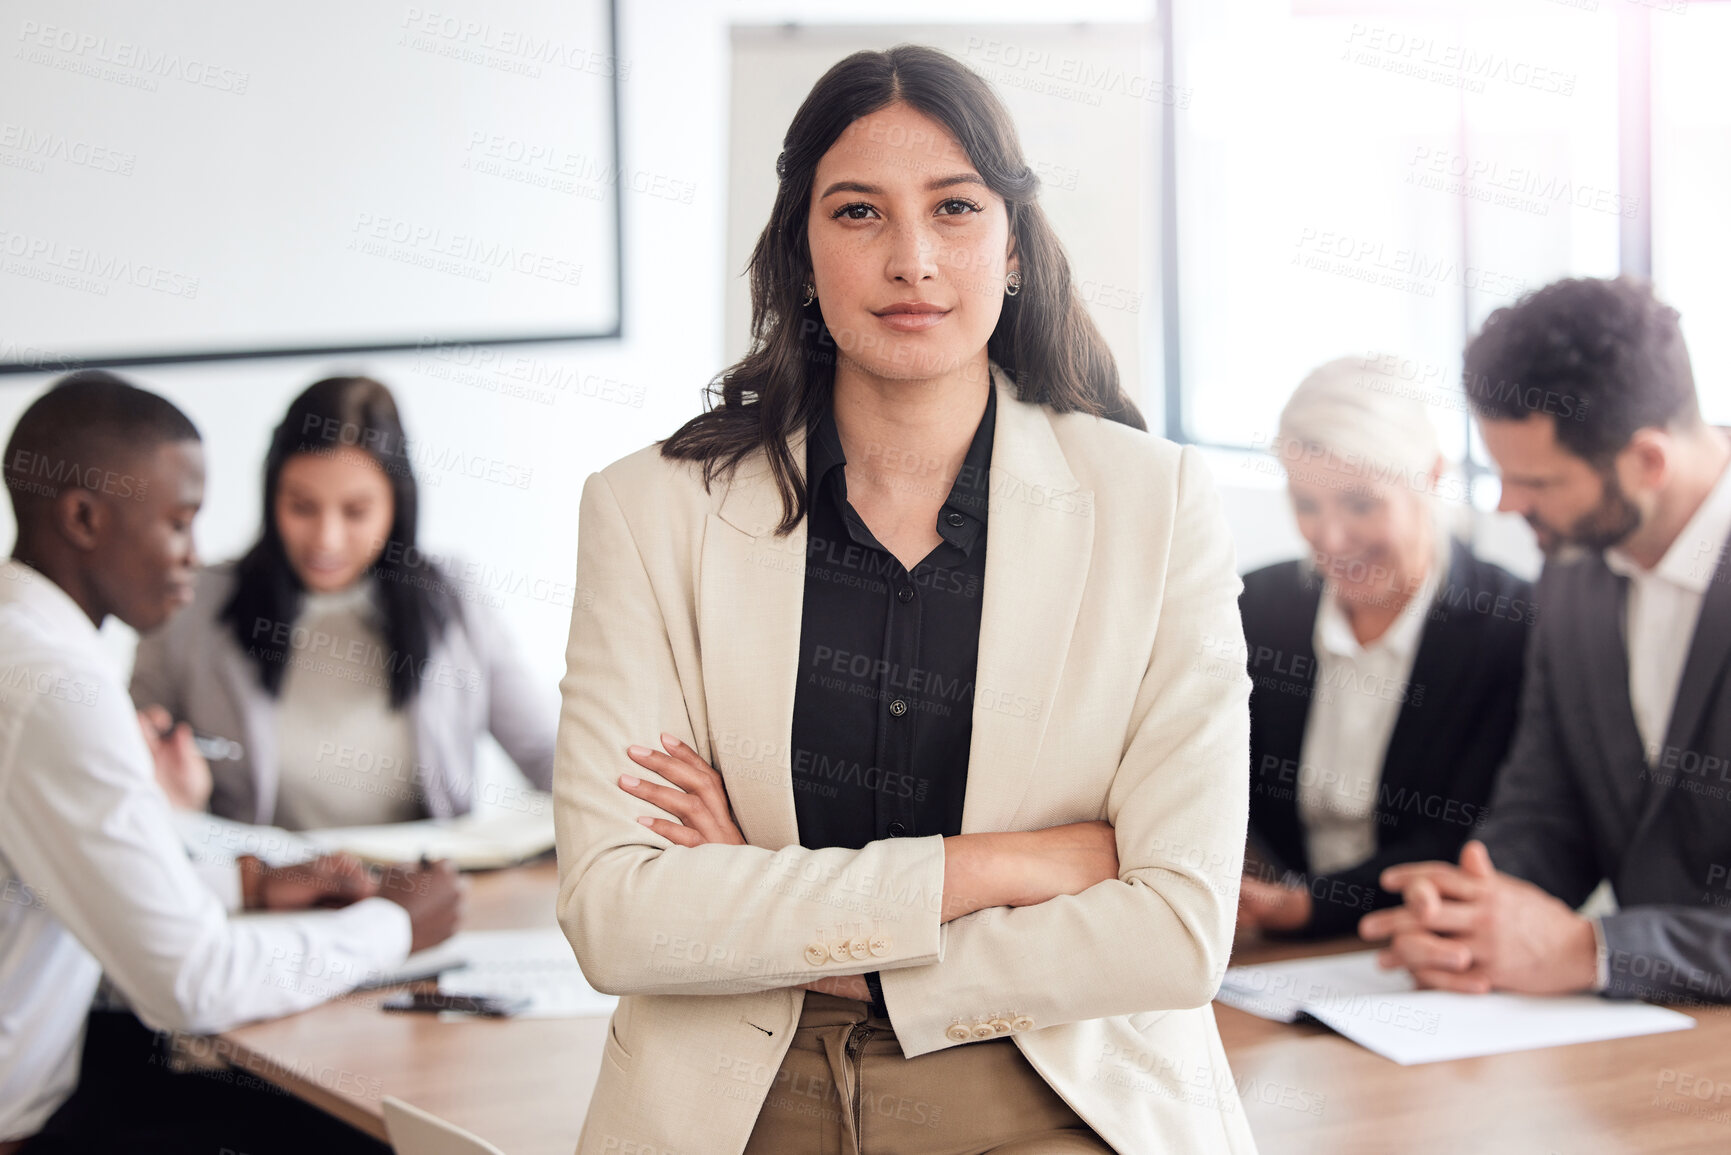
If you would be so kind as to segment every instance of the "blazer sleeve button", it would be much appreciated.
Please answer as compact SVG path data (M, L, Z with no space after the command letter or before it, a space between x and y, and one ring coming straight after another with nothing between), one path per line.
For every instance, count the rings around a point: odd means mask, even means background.
M804 958L811 966L819 966L829 960L829 952L827 947L818 942L813 942L804 949Z
M870 956L869 942L863 937L857 937L850 940L847 945L850 956L853 960L862 960Z
M997 1018L990 1021L990 1025L994 1034L1000 1035L1010 1033L1012 1029L1012 1024L1008 1019L1002 1018Z
M829 945L828 952L829 959L837 963L846 963L851 957L848 940L840 940Z
M995 1032L991 1024L985 1020L980 1020L975 1023L972 1029L972 1037L976 1039L984 1039L993 1037Z
M891 940L887 935L877 934L870 937L868 947L870 954L875 957L884 957L890 952L892 944Z
M946 1037L953 1042L966 1042L971 1040L972 1032L967 1025L958 1022L950 1025L946 1031Z
M1025 1015L1015 1017L1011 1022L1011 1028L1016 1031L1024 1031L1032 1029L1035 1024L1033 1019Z

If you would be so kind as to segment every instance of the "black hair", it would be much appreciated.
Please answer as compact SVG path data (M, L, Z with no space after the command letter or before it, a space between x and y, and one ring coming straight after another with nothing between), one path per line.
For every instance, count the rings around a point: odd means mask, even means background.
M7 442L3 467L4 482L21 532L26 532L67 485L100 491L108 487L103 479L126 473L129 463L167 443L201 440L196 426L178 407L159 395L137 387L108 371L86 368L59 378L23 412Z
M408 443L392 396L382 382L359 376L322 379L297 396L273 434L265 465L262 527L258 540L235 565L235 588L219 614L242 649L253 660L265 691L279 695L290 657L277 624L292 624L299 613L305 589L289 560L274 515L282 468L292 456L354 448L370 455L389 479L395 507L389 536L369 571L375 579L372 597L383 616L383 632L389 655L390 701L393 708L403 709L417 692L420 672L433 642L455 611L455 595L436 566L416 549L417 487L410 463Z
M1691 368L1676 310L1657 300L1649 281L1625 276L1611 280L1582 278L1556 281L1492 312L1464 354L1464 383L1470 404L1480 417L1493 420L1523 420L1538 412L1554 417L1558 444L1603 472L1639 428L1692 425L1701 419Z

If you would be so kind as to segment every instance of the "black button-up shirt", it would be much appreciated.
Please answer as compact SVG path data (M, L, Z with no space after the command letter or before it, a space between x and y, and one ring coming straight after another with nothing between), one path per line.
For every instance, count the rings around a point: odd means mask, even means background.
M965 796L985 570L988 492L996 403L993 390L962 466L936 519L941 542L910 571L878 541L846 498L845 458L831 409L825 412L807 443L808 534L799 669L792 725L792 771L800 844L808 848L861 846L886 837L960 834ZM908 471L908 484L930 484L930 472Z

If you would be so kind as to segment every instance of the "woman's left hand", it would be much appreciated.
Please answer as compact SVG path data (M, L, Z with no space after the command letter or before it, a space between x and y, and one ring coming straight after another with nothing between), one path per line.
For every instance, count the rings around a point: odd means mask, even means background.
M1310 892L1302 887L1293 887L1245 876L1241 881L1238 911L1239 930L1255 928L1283 931L1300 930L1309 923L1313 909Z
M638 820L678 845L692 847L713 843L742 845L746 842L733 818L721 776L691 748L665 732L660 737L666 753L635 745L627 748L627 755L637 764L657 774L678 789L668 787L622 775L618 785L628 793L679 817L679 822L644 816ZM802 985L805 989L870 1002L870 991L861 975L831 976Z
M619 786L628 793L677 817L678 821L645 816L638 821L680 846L693 847L712 843L742 845L746 841L733 818L721 775L686 745L667 732L660 735L666 753L637 745L627 747L627 754L634 762L658 775L673 786L663 786L628 775L620 776Z

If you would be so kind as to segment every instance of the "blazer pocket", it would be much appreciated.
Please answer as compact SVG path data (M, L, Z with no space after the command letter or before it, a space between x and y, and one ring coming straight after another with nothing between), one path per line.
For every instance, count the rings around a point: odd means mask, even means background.
M1167 1016L1171 1010L1162 1010L1158 1011L1141 1012L1128 1016L1129 1024L1139 1033L1144 1031Z
M622 1034L628 1037L631 1033L630 1021L633 1008L626 999L621 999L609 1020L606 1039L605 1052L621 1069L628 1069L632 1057L630 1049L623 1044Z
M614 1023L610 1020L604 1046L604 1055L609 1060L622 1072L628 1072L631 1062L631 1055L622 1045L616 1032Z

